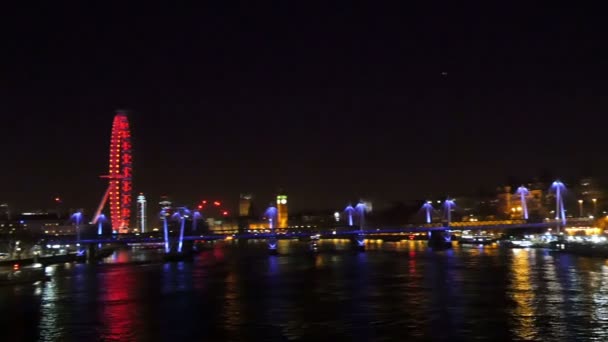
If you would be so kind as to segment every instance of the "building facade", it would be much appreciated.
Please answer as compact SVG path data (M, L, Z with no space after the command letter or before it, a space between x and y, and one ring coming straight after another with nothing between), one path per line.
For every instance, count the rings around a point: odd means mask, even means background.
M250 217L251 215L251 209L252 195L250 194L241 194L239 198L239 217Z
M140 193L137 198L137 228L141 233L145 233L147 230L147 202L145 197L143 193Z
M516 193L513 187L509 186L499 187L497 197L497 213L499 218L518 219L524 219L524 208L527 207L529 218L536 219L536 220L544 218L548 213L545 205L547 192L543 190L541 185L532 183L527 185L528 193L524 196L525 206L520 195Z

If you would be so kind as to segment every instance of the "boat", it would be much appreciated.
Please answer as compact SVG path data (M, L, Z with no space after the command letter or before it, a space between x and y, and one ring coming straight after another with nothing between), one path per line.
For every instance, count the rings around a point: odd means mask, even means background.
M492 236L486 235L463 235L459 240L459 244L461 245L465 244L476 245L485 245L494 243L496 239Z
M509 239L499 240L498 243L501 247L512 248L524 248L533 247L534 243L530 240L526 238L521 238L519 239Z
M576 255L593 257L597 257L608 258L608 243L579 242L555 241L550 243L550 251L556 253L568 253Z
M11 270L5 273L0 273L0 286L12 285L25 284L29 284L34 283L39 281L43 281L50 280L50 277L46 275L45 269L43 265L39 263L32 264L27 266L22 267L17 263L13 265Z

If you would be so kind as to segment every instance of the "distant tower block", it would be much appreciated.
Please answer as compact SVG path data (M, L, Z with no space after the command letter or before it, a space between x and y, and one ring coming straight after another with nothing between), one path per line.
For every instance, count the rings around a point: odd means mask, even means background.
M146 210L147 202L145 197L143 193L140 193L138 197L137 198L137 219L139 231L142 233L146 233L147 219L147 215Z
M249 217L251 214L251 207L252 195L250 194L242 194L240 195L239 204L239 217Z
M277 209L278 213L277 218L277 228L287 228L288 226L288 215L287 196L285 195L278 195L277 198Z

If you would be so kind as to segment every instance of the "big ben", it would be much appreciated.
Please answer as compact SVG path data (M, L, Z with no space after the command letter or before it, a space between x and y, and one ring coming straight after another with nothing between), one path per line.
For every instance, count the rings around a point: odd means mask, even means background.
M288 226L288 217L287 196L285 195L277 195L276 199L278 215L277 213L277 228L287 228Z

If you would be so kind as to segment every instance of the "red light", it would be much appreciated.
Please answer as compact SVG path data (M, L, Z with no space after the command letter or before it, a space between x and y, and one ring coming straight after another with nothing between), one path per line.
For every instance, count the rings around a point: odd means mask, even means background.
M19 264L14 264L13 266L13 270L19 270L20 267Z
M225 216L229 215L228 214L228 212L227 211L223 211L222 215L223 214Z
M116 228L125 226L129 220L131 214L130 210L132 185L131 180L133 168L133 157L131 153L132 146L129 140L130 136L128 118L124 115L120 113L114 117L110 141L109 170L109 180L110 190L108 199L111 204L110 210L112 226Z
M215 201L213 204L216 206L220 206L222 204L218 201Z
M208 202L205 200L203 200L202 203L205 204Z
M204 207L202 205L198 205L198 209L202 209Z
M55 202L60 202L61 201L59 197L56 197L55 200Z

